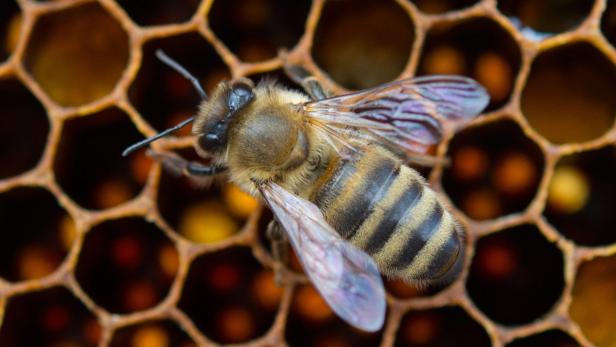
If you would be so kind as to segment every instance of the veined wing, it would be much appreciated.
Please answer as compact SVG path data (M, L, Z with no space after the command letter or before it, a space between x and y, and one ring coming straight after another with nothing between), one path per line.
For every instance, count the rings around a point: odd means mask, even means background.
M264 183L259 189L272 210L277 220L286 231L290 241L308 277L325 300L337 315L355 327L367 331L377 331L383 326L386 304L384 287L376 264L369 256L346 241L326 222L323 215L317 206L292 194L275 183Z
M434 75L396 81L363 91L306 103L303 107L307 114L316 126L330 135L346 137L354 137L377 141L384 141L392 144L403 150L421 154L425 153L429 147L441 141L445 127L458 126L473 119L486 107L489 101L489 94L479 83L467 77L451 75Z

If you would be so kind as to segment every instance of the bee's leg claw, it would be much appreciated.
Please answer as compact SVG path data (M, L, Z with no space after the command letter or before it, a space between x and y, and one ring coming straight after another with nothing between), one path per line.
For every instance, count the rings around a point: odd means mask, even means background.
M283 274L285 270L285 265L288 258L288 243L285 235L280 225L273 219L267 226L266 234L270 241L273 260L274 279L277 286L282 287L284 278Z

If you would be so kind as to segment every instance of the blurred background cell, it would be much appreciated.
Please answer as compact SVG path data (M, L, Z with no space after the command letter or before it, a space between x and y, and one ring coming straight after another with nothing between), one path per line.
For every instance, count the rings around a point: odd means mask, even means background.
M616 242L616 235L614 231L616 227L616 187L614 183L614 176L616 172L616 147L608 146L595 150L578 153L565 157L558 162L548 189L546 207L544 214L549 222L561 233L578 244L586 246L598 246L611 244Z
M616 94L616 68L601 51L591 44L582 42L568 44L542 52L532 63L530 74L521 96L521 105L522 111L532 127L548 140L557 144L589 141L602 135L613 126L616 115L616 98L612 97Z
M612 46L616 47L616 1L612 0L608 0L606 9L602 15L601 22L601 31L603 35L612 45Z
M574 29L587 18L594 4L594 0L498 0L498 9L512 21L524 35L533 40L539 40L547 36Z
M19 39L21 28L22 17L19 6L15 0L5 0L0 3L0 64L6 60L15 49Z
M427 14L440 14L454 11L464 9L473 5L477 3L477 0L409 0L413 3L423 12Z
M92 102L110 93L120 79L129 59L128 35L117 21L104 9L95 2L69 8L47 14L38 19L32 31L24 57L24 63L27 70L52 100L63 106L77 106Z
M577 272L572 293L572 300L569 309L570 316L580 327L585 336L593 343L601 347L608 347L616 344L616 310L616 301L613 296L616 291L616 278L614 274L616 270L616 256L612 255L607 257L598 257L582 263Z
M184 176L178 177L163 168L157 203L162 216L173 228L177 232L186 239L199 243L210 243L220 241L230 237L238 232L251 213L257 209L258 205L255 199L241 190L236 186L225 182L226 175L205 183L196 182ZM177 152L183 157L191 161L207 162L197 156L192 149Z
M143 48L143 59L138 74L128 90L128 96L131 103L148 122L155 128L160 131L175 125L197 113L201 100L193 85L180 74L160 61L155 55L156 49L161 49L169 56L183 66L198 79L206 92L211 93L219 82L230 77L229 71L215 51L203 37L196 33L189 33L153 40L146 43ZM188 126L173 134L176 136L189 135L192 127Z
M449 74L464 75L475 79L485 86L490 95L490 103L486 110L493 110L504 105L509 100L520 65L520 49L511 34L490 18L481 18L437 24L428 31L425 41L416 75Z
M98 345L101 333L101 327L97 319L73 294L63 287L53 287L45 290L34 291L9 298L0 332L0 346L7 347L38 346L65 347L79 346L88 347L94 347Z
M260 263L253 257L249 248L234 247L221 251L202 255L192 262L178 306L187 314L204 334L215 341L222 343L238 343L248 341L264 334L273 323L282 295L282 289L275 285L273 275L270 271L262 267Z
M286 330L286 339L291 346L305 347L330 346L338 347L367 346L380 346L380 342L382 337L382 332L369 333L358 330L341 320L331 309L312 285L305 285L297 288L294 295L289 314Z
M355 0L351 1L326 1L315 34L312 54L318 66L322 68L334 81L346 88L353 89L364 89L393 80L403 71L407 63L412 48L415 35L413 21L400 5L393 0L374 1L364 0Z
M118 4L127 12L131 19L141 26L149 26L170 24L186 22L190 19L197 9L200 2L199 0L117 0Z
M283 0L220 0L214 2L208 16L209 25L219 39L241 60L247 62L256 62L266 60L276 56L280 48L292 49L296 44L304 32L305 24L312 1L304 0L287 1Z
M42 155L46 145L49 128L49 122L46 115L45 110L35 97L17 80L0 78L0 105L2 105L2 116L0 116L0 169L0 179L14 176L22 173L36 166Z
M466 129L456 135L450 143L448 155L452 163L445 171L442 179L445 191L457 207L473 219L484 220L524 210L534 197L543 172L544 160L541 151L537 145L525 136L517 124L509 120L500 121Z
M474 346L478 347L491 346L489 337L480 324L475 321L462 309L458 307L444 307L440 308L423 310L412 310L403 317L398 330L394 347L401 347L412 346L421 347L437 347Z
M0 194L0 228L1 232L0 241L0 277L6 280L15 282L25 280L39 279L53 272L59 267L72 245L76 232L72 219L58 203L55 197L45 189L30 187L17 187Z
M143 138L124 112L116 108L111 108L92 115L70 119L65 123L54 166L57 181L69 196L82 206L89 209L104 209L114 207L135 197L141 190L147 179L147 175L142 172L148 171L151 163L143 150L126 158L121 157L122 150L129 145Z
M174 279L179 265L179 258L177 250L164 233L153 224L136 217L107 221L94 227L86 236L76 270L77 280L88 295L100 306L113 313L128 313L147 309L153 307L165 298Z
M109 345L111 347L169 347L173 346L182 347L196 347L197 345L175 322L168 320L162 320L158 321L150 321L146 323L131 325L121 328L114 332L114 335Z
M506 345L508 347L543 347L547 346L556 347L575 347L582 346L577 341L568 334L559 330L549 330L536 334L516 339L512 342Z
M543 236L534 225L522 225L503 230L483 237L478 241L466 285L469 295L478 308L494 321L507 325L518 325L532 322L548 312L561 296L564 287L563 256L560 250Z

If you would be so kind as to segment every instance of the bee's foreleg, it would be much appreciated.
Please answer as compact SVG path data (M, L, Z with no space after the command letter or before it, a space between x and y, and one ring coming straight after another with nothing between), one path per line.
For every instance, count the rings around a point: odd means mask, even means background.
M298 65L287 64L285 61L284 66L285 73L295 82L301 85L303 88L310 96L314 100L319 100L324 99L330 96L330 93L323 88L320 82L305 69Z
M199 179L205 177L210 177L226 170L225 167L205 165L197 162L188 161L177 154L172 152L158 152L150 149L146 153L153 159L160 162L165 169L177 175L183 175L192 178Z
M285 266L288 259L288 241L285 234L280 225L276 220L271 220L267 227L266 234L270 241L273 260L274 260L273 267L275 278L275 282L278 287L282 286L283 272Z

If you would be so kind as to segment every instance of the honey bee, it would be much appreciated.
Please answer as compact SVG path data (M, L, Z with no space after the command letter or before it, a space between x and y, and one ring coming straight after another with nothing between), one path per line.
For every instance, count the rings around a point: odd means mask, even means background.
M463 231L446 206L418 173L407 165L407 158L422 160L432 158L425 153L442 139L445 128L457 126L474 118L484 109L489 100L486 90L474 80L459 76L429 76L396 81L370 89L339 96L330 96L315 79L299 66L284 64L287 74L305 89L307 95L267 80L255 85L247 78L221 82L209 98L196 80L180 65L159 50L158 57L190 80L203 98L198 114L172 128L127 148L125 155L192 122L195 150L200 156L212 159L209 165L187 161L175 154L151 151L152 156L169 169L197 179L206 179L226 171L230 180L255 197L260 197L273 212L275 218L268 228L273 240L273 254L278 262L284 253L280 243L288 238L310 280L337 315L357 328L374 332L383 326L386 308L385 293L380 273L416 284L451 282L461 270L464 260Z

